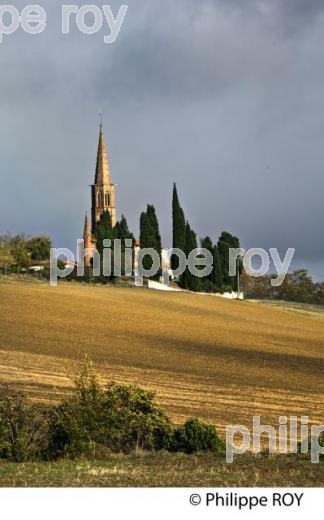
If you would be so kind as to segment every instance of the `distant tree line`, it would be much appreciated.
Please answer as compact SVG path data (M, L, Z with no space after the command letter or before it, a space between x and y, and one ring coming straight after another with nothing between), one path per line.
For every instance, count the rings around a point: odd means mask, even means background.
M272 275L257 277L252 277L242 272L242 266L240 262L236 270L240 272L241 288L247 298L255 298L278 299L317 304L324 304L324 282L314 282L306 269L287 274L281 286L274 288L271 284ZM240 239L223 230L216 244L208 235L200 240L200 246L210 252L213 258L213 267L211 273L203 278L192 275L188 269L178 278L178 283L181 287L191 291L212 292L236 291L237 287L237 276L229 276L229 248L240 248ZM49 266L50 250L52 246L50 237L46 235L30 236L24 234L12 235L0 235L0 273L28 271L30 266L39 263L44 264L44 270L40 273L44 278L49 278ZM96 225L95 234L96 246L102 260L104 246L102 242L106 239L121 239L121 257L122 276L124 273L124 260L126 239L133 246L132 261L133 266L135 239L123 214L113 229L108 211L104 212ZM172 247L184 251L187 258L191 251L198 247L197 236L186 219L180 203L175 183L173 187L172 210ZM158 219L153 205L147 205L147 209L140 215L140 242L141 248L154 248L161 259L162 245ZM72 279L94 283L106 283L115 279L113 268L110 278L92 276L92 269L86 269L84 277L76 277L76 269L66 280ZM149 256L144 256L142 265L146 269L150 269L152 262ZM171 258L171 268L175 271L178 267L178 257L174 254ZM154 278L159 279L161 274L160 269ZM113 247L111 263L113 267ZM63 262L59 267L64 268Z
M34 262L50 260L51 239L47 236L43 235L30 237L23 234L19 234L14 236L8 234L0 236L0 268L5 269L9 269L12 271L22 269L28 269Z
M309 274L307 270L302 269L287 274L281 286L275 287L271 285L272 275L257 277L252 277L245 273L241 276L241 287L245 294L248 298L281 300L294 301L303 303L324 304L324 282L314 282Z

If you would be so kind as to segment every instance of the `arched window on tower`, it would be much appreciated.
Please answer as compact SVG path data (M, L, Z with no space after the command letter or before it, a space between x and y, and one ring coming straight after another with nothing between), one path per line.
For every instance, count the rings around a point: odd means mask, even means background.
M102 194L99 190L98 195L98 206L101 207L102 207Z
M110 204L110 199L108 191L105 195L105 206L109 206Z

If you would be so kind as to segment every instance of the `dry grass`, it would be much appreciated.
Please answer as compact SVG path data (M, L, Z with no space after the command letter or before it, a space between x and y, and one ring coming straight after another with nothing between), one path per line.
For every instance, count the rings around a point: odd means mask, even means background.
M135 383L156 391L158 400L178 423L191 414L214 423L222 433L226 424L237 423L250 426L253 415L261 415L264 422L277 425L279 415L308 415L312 423L323 423L324 357L324 313L292 308L251 302L229 301L213 297L183 293L164 293L141 289L83 286L76 284L61 284L55 289L44 283L16 282L0 283L0 381L7 381L26 391L31 398L49 401L60 398L70 384L68 376L89 353L103 377L123 382Z
M148 487L286 487L317 487L322 484L324 477L324 463L316 465L301 457L269 457L253 456L248 454L239 457L229 466L224 459L209 454L191 455L164 453L144 453L129 455L112 455L109 460L101 461L60 461L52 463L32 463L20 464L8 463L0 464L0 486L5 487Z

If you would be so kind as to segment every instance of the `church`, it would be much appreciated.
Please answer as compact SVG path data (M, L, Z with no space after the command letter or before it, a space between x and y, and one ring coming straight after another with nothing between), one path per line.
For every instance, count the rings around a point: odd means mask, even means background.
M104 212L108 211L113 229L116 225L115 186L112 182L107 152L105 143L103 130L101 121L100 125L94 184L91 185L91 219L89 219L87 211L85 215L83 240L84 238L84 247L87 251L84 258L84 263L85 267L92 267L93 255L91 251L96 249L96 239L95 237L96 225ZM161 253L162 261L162 265L165 271L168 271L169 277L173 279L173 275L170 264L170 256L167 248L162 248ZM140 241L135 239L134 246L135 252L138 252L140 245ZM135 253L134 263L134 272L136 269L136 255Z
M83 236L85 249L95 249L96 245L94 236L95 232L96 224L100 219L102 214L108 210L113 228L116 224L115 190L115 185L112 183L107 153L102 126L102 122L100 126L98 147L94 182L91 186L91 220L90 222L87 212L85 216L84 229L84 234ZM92 255L86 255L85 260L85 265L90 267Z

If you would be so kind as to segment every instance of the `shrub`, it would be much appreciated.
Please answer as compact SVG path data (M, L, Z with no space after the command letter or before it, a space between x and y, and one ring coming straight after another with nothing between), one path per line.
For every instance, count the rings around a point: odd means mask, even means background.
M54 457L64 456L75 457L80 455L95 456L104 447L114 452L129 452L135 449L145 449L149 450L167 448L171 435L172 428L170 418L154 403L154 394L130 385L121 385L113 382L108 384L106 388L101 387L97 378L88 365L76 380L74 395L55 409L52 415L50 434L50 444L51 452Z
M194 418L190 418L181 426L174 430L172 446L172 451L181 451L190 454L201 451L210 451L216 453L221 453L225 451L224 442L219 438L214 426L205 424Z
M320 447L324 448L324 432L321 432L318 437L309 435L308 440L307 438L308 444L308 454L311 453L312 446L314 446L318 443ZM297 453L300 454L302 453L302 444L303 443L299 442L297 448ZM324 455L320 453L320 460L324 460Z
M35 236L26 241L26 247L30 254L33 261L46 260L50 258L50 250L52 246L51 239L47 236Z
M156 450L181 451L187 453L202 451L222 452L224 448L223 442L218 438L215 427L203 424L196 419L189 419L182 427L175 428L167 414L156 404L154 394L138 387L111 382L106 387L102 387L92 369L91 364L87 364L76 379L73 394L58 406L44 408L28 403L22 393L9 391L7 387L0 389L0 458L21 462L43 459L50 460L62 457L101 457L111 452L121 452L128 453L135 450Z
M22 462L44 458L46 454L48 433L48 424L46 411L38 406L27 403L25 397L20 392L12 392L6 387L0 388L0 458L6 459L18 462Z
M111 414L112 422L114 426L114 442L115 446L118 451L129 451L133 449L143 449L150 450L167 448L171 439L172 423L167 415L154 401L154 393L147 391L135 386L127 385L123 385L113 382L108 384L106 391L107 404Z
M52 410L50 423L49 440L49 448L51 457L57 458L66 455L72 457L82 454L89 455L95 453L95 444L94 437L99 435L98 426L101 422L102 406L104 398L103 391L100 386L96 377L86 367L75 381L75 387L72 397L66 399L57 407Z

